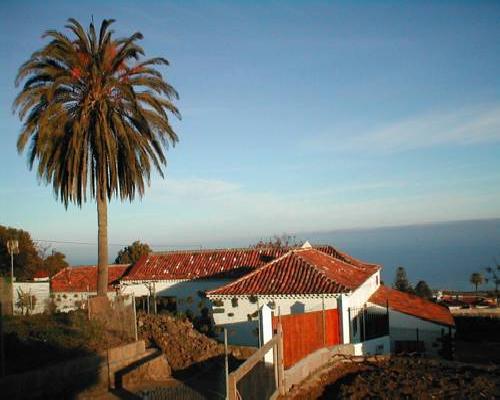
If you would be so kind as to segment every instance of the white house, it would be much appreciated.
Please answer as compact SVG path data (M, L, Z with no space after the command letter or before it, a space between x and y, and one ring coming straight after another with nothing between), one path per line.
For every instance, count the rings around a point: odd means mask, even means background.
M446 337L454 332L454 322L453 317L449 309L411 294L404 293L382 285L378 289L368 300L368 304L383 310L389 304L389 319L391 346L393 352L425 351L426 354L437 355L441 354L443 347L443 341Z
M347 308L352 307L362 307L379 286L380 278L380 267L373 264L366 264L351 258L331 256L310 246L292 250L241 278L231 283L207 293L213 304L213 315L216 325L227 327L234 344L255 344L256 338L255 331L257 324L259 307L265 304L274 310L275 314L284 315L325 310L338 309L340 329L343 333L341 339L342 343L348 343L354 338L349 337L349 322Z
M441 338L449 333L454 327L453 319L447 309L429 301L387 288L380 283L381 266L360 261L330 246L313 247L307 244L303 248L281 249L274 248L179 251L151 253L134 264L120 280L121 291L125 294L133 294L144 309L153 306L161 310L198 314L205 308L211 309L215 325L228 328L230 342L236 344L257 345L259 340L258 329L259 310L264 305L270 306L275 315L283 315L325 310L337 310L341 343L353 343L366 342L380 326L379 322L388 321L392 351L410 351L414 348L436 354L442 347Z
M151 253L137 261L120 281L122 294L133 294L136 298L136 304L144 309L153 307L156 302L156 309L198 315L204 307L210 308L211 304L204 294L208 291L225 285L286 253L286 249L272 248L255 249L245 248L243 249L217 249L159 252ZM321 250L329 254L338 254L337 250L330 246L319 246Z
M435 355L443 353L444 339L452 332L454 325L453 319L448 309L419 297L394 290L380 284L380 267L352 259L339 259L312 248L308 247L292 250L279 258L235 281L220 288L207 292L214 305L213 314L216 325L227 327L233 334L237 343L244 344L255 343L256 338L252 334L257 326L256 310L264 304L270 306L276 314L283 315L306 312L337 309L339 318L341 336L340 343L366 343L374 337L390 335L390 351L395 352L408 352L419 351ZM383 327L388 325L388 333Z
M51 278L50 285L51 297L57 310L66 312L81 308L85 308L88 297L93 296L97 294L97 267L93 265L68 267L61 270ZM113 298L119 291L119 280L124 274L129 266L128 264L117 264L108 266L108 297Z

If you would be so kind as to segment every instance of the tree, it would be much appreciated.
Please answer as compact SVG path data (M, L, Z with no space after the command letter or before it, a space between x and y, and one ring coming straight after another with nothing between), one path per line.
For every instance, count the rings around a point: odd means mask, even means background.
M274 235L273 238L269 238L269 240L265 241L261 239L259 242L249 247L253 248L286 248L299 247L304 243L300 242L297 242L295 236L285 233L279 235Z
M419 281L415 287L415 293L416 295L425 299L432 299L432 292L428 285L425 281L421 280L422 281Z
M43 260L43 267L48 273L50 278L51 277L61 270L69 266L65 259L65 254L61 252L53 250L51 254Z
M113 197L132 201L137 193L142 198L153 169L163 177L163 168L166 163L166 149L169 143L174 144L179 140L169 121L169 112L180 119L180 114L173 101L179 97L174 88L165 81L156 66L168 65L168 61L160 57L144 60L144 51L137 43L143 36L138 31L129 37L116 39L109 27L115 20L104 20L98 33L92 22L86 32L76 19L69 19L66 26L70 35L54 30L47 30L43 37L51 39L41 50L34 52L18 71L16 85L26 82L12 105L24 124L16 146L21 153L28 145L28 163L31 170L37 164L37 174L42 181L53 186L56 197L67 207L70 202L80 206L90 198L96 200L98 219L98 295L106 296L108 276L107 204Z
M43 261L38 254L37 246L33 241L29 232L19 229L3 226L0 225L0 274L4 276L10 276L11 258L6 245L7 241L13 239L18 240L19 244L19 254L14 255L14 276L19 280L27 280L32 279L36 270L42 267Z
M489 277L484 280L487 282L491 281L495 286L495 295L498 306L500 303L500 297L498 288L500 284L500 265L496 259L494 260L495 264L495 267L488 267L487 266L486 271Z
M401 266L397 268L396 273L395 280L393 286L396 289L403 292L412 293L414 292L412 287L409 281L408 280L406 273L405 268Z
M141 256L146 255L152 251L148 244L138 241L134 241L131 245L127 246L118 252L118 254L115 260L115 263L120 264L131 264L136 262Z
M476 287L475 288L476 293L478 290L478 286L484 283L484 277L481 273L475 272L476 273L472 273L469 280L471 284L472 284Z
M495 293L498 293L498 288L500 284L500 264L495 259L495 267L488 267L485 269L487 274L488 274L488 278L484 280L487 282L491 281L495 286Z

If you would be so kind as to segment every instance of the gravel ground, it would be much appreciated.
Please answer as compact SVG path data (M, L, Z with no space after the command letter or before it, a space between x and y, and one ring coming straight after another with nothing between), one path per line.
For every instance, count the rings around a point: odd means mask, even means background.
M428 359L408 357L393 357L386 361L379 362L343 363L335 365L297 390L293 391L290 397L294 399L445 399L491 399L500 398L500 370L496 367L478 367L474 366Z

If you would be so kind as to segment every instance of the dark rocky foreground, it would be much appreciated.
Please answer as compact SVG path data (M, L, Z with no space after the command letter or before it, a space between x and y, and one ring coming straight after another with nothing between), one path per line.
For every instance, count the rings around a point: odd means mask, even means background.
M306 385L293 393L293 399L443 399L495 399L500 398L500 371L498 366L480 367L451 362L411 357L393 357L384 361L355 363L351 362L336 364L315 379L314 385Z

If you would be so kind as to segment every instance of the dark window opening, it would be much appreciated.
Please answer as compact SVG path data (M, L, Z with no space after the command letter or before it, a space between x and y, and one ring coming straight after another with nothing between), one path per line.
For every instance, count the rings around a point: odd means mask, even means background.
M156 302L157 300L157 308L158 312L163 312L176 313L177 311L177 298L174 296L158 296Z
M395 352L396 354L405 353L424 353L425 351L425 344L423 341L409 340L396 340L395 343Z

